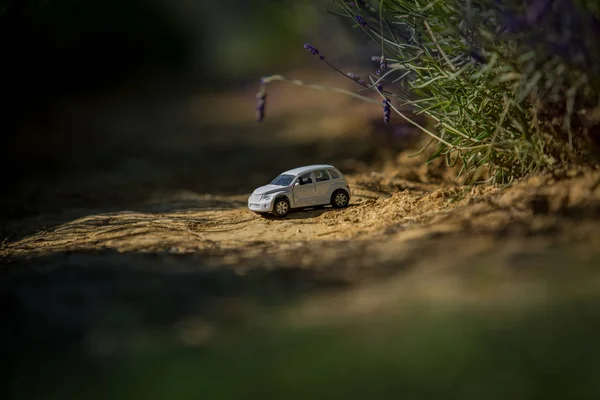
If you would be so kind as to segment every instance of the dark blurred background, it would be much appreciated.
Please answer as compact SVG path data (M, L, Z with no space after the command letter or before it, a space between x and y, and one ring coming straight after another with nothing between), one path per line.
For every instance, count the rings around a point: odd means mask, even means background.
M331 61L341 66L369 65L371 50L361 32L351 29L351 24L324 10L336 8L334 2L277 0L246 1L138 0L117 1L49 0L3 0L0 9L0 34L2 90L2 142L0 160L4 175L5 194L0 205L0 217L12 219L78 207L110 210L138 204L156 191L190 190L201 192L244 193L285 168L308 162L332 162L341 157L358 158L365 156L345 147L342 141L317 148L306 140L303 147L277 137L292 126L294 115L324 115L316 99L323 95L303 89L280 89L288 92L270 98L267 123L261 125L254 123L254 96L261 76L289 72L291 77L302 77L303 70L318 84L322 76L333 72L303 49L303 43L312 43L326 53ZM293 104L291 99L301 92L308 100L289 112L272 113L274 103ZM218 171L206 176L216 160L223 162ZM241 179L231 179L240 169L251 173ZM349 85L343 77L336 76L334 84ZM229 98L218 98L225 93L238 93ZM332 95L332 104L340 98Z
M0 24L5 122L23 123L23 119L47 108L63 97L106 94L127 87L146 84L186 86L195 90L218 90L256 79L264 74L309 64L311 60L302 51L303 42L329 43L336 53L331 55L335 59L355 62L359 58L351 53L355 46L350 40L351 30L344 27L338 18L324 12L325 7L335 8L333 2L275 0L202 2L187 0L138 0L93 2L73 0L3 0L0 10Z
M25 112L57 97L95 93L150 78L184 82L199 88L216 88L237 83L263 74L270 69L280 69L307 62L300 49L305 41L326 38L341 54L351 46L337 19L321 11L325 6L334 7L333 3L310 1L297 2L282 0L200 2L183 0L139 0L91 2L72 0L4 0L0 10L2 41L3 94L10 100L10 109Z

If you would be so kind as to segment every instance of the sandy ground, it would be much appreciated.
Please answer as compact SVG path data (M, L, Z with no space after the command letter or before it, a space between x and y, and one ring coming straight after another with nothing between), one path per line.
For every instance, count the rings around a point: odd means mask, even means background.
M460 249L464 257L497 249L512 239L521 238L520 244L512 250L517 253L539 251L564 243L587 241L594 242L598 227L596 218L600 208L600 173L593 170L570 170L561 176L557 173L542 174L515 183L508 187L464 187L441 183L424 183L428 176L419 176L425 169L395 164L377 172L348 175L353 199L348 208L340 210L332 208L297 210L284 219L258 216L246 209L247 195L208 195L189 192L176 194L175 199L153 199L153 212L127 211L93 213L3 244L0 254L7 260L80 252L90 253L107 251L141 253L201 255L215 265L228 264L241 271L251 268L294 266L317 268L326 265L337 265L341 268L368 266L376 270L376 266L391 261L435 259L446 252L443 240L469 243L468 249Z
M298 268L323 272L345 281L382 276L415 264L463 262L480 253L509 251L515 257L533 252L541 253L559 244L590 243L585 252L594 252L600 196L600 171L570 167L524 179L506 187L483 186L465 187L456 182L440 160L426 165L427 152L411 158L424 139L409 126L398 121L386 127L381 122L381 110L341 96L282 85L269 86L266 123L253 123L255 85L239 91L220 94L179 93L122 95L115 98L70 102L59 105L46 125L33 126L5 148L8 161L19 172L9 184L10 195L2 197L2 241L0 254L5 264L43 265L45 260L80 254L91 260L104 254L124 255L147 254L159 257L181 256L181 260L198 259L214 268L226 267L241 273L254 269ZM247 194L284 170L303 164L332 162L346 174L353 194L349 208L337 211L330 208L295 211L283 220L259 217L246 209ZM298 70L287 75L328 85L352 85L333 75L313 75Z
M423 164L426 155L410 158L420 137L403 125L382 126L380 111L337 97L281 86L270 91L267 121L261 125L253 122L255 88L222 95L187 94L159 100L148 97L61 105L52 120L51 128L33 127L7 147L5 161L19 172L2 199L1 292L5 307L4 349L7 359L36 363L41 354L51 357L67 349L104 354L98 337L134 327L178 327L191 319L236 321L247 316L255 298L266 304L284 304L291 299L310 299L300 312L294 312L294 323L342 315L367 315L381 310L398 293L416 293L427 298L477 301L493 298L507 300L532 290L518 286L549 271L565 278L580 266L588 273L579 287L597 291L596 267L600 264L600 170L571 167L532 176L505 187L491 186L464 187L453 181L441 163ZM332 163L346 174L353 194L350 206L339 211L330 208L299 210L282 219L260 217L246 209L248 193L286 169L307 163ZM354 287L348 294L311 304L309 292ZM195 338L181 339L203 342L205 334Z

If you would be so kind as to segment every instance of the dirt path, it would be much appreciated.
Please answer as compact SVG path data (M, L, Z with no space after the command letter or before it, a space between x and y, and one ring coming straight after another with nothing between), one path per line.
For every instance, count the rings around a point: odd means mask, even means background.
M582 246L582 254L595 255L600 204L599 171L571 168L529 178L507 187L462 187L452 181L440 162L425 164L427 154L409 158L418 148L418 135L397 121L382 127L380 109L370 108L343 97L331 97L300 88L270 87L267 122L260 124L253 123L254 86L231 93L202 95L191 93L136 97L128 96L63 105L55 114L52 131L34 127L3 148L5 161L16 171L6 183L11 195L0 199L1 234L4 238L0 250L3 263L15 266L2 270L10 275L24 269L34 280L37 268L76 262L81 267L100 263L107 268L133 264L167 273L173 268L209 268L240 274L287 270L309 274L308 281L354 283L393 275L408 268L460 264L484 255L503 260L523 259L559 246ZM299 165L325 162L334 164L348 176L353 196L350 207L343 210L324 209L293 212L284 220L259 217L245 209L248 194L280 172ZM287 75L332 86L341 84L337 75L314 76L298 70Z
M562 242L593 239L600 202L600 174L592 170L573 170L562 176L548 174L530 178L506 188L494 187L460 187L411 181L394 175L390 166L385 172L348 176L354 197L348 209L336 210L330 208L295 211L284 219L259 217L245 208L246 196L205 196L188 194L172 197L166 207L169 211L140 212L126 211L90 214L3 245L0 254L5 258L45 256L60 253L106 251L169 254L199 254L220 265L239 265L241 269L253 266L302 264L307 267L318 267L322 265L374 263L411 258L437 257L435 253L417 254L432 241L438 246L440 237L451 239L456 236L478 238L470 246L469 252L486 252L508 237L524 237L523 252L538 239L543 238L548 248ZM193 199L195 207L178 209L177 205ZM406 176L408 168L396 167L396 175ZM417 179L419 171L412 171Z
M336 343L357 335L364 339L358 347L352 341L338 353L356 359L381 354L374 366L388 365L388 349L400 345L402 355L413 349L411 332L398 341L393 326L417 326L423 307L425 339L415 358L427 357L431 340L449 344L433 365L443 358L454 371L454 358L446 359L469 333L478 341L478 326L454 321L454 334L447 335L446 307L481 313L481 306L494 327L497 315L509 315L506 327L515 321L505 309L527 311L534 303L547 310L552 302L598 293L600 256L600 170L574 168L533 176L506 187L466 187L453 183L441 163L424 164L427 154L410 159L412 137L402 125L380 126L380 113L350 102L294 91L272 93L268 125L251 124L253 91L234 94L179 97L166 102L135 98L109 105L80 105L81 109L57 122L58 132L25 136L3 149L10 173L6 185L10 196L0 197L0 308L5 329L0 329L0 353L14 369L3 385L16 398L41 398L52 392L59 398L89 396L90 388L73 386L80 381L96 385L95 398L121 398L105 391L122 378L124 387L152 398L171 398L173 381L192 389L192 399L206 389L198 371L218 382L237 368L240 374L232 390L247 381L261 388L260 376L286 383L290 375L278 376L277 371L313 371L304 367L304 347L329 356ZM349 208L296 211L283 220L259 217L245 208L248 194L280 172L294 166L325 162L338 166L349 179L353 197ZM328 340L304 340L305 329L315 325L340 331ZM594 325L594 306L589 319L571 320L578 315L578 303L563 314L570 334L574 323ZM370 340L365 327L378 318L385 339ZM355 380L373 382L384 375L375 367ZM527 337L538 325L534 322L513 328ZM413 313L409 321L384 322L402 312ZM238 362L243 349L249 349L248 364ZM573 339L588 351L590 345L575 334ZM47 380L34 387L29 382L39 375ZM228 398L248 397L244 388ZM495 341L487 354L497 357ZM423 378L427 388L432 375L428 371ZM290 360L270 363L282 354ZM564 332L559 319L554 332ZM328 371L344 367L333 362ZM339 388L351 390L346 379ZM161 386L168 395L155 395ZM372 348L382 342L384 352ZM194 373L181 378L181 370Z

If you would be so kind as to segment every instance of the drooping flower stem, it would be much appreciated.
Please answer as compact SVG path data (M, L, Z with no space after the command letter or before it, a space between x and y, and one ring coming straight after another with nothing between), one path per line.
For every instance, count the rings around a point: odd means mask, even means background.
M304 82L300 80L295 80L286 78L281 75L271 75L273 76L263 77L261 81L265 85L271 82L280 81L317 90L337 93L352 97L368 103L375 104L380 104L380 102L376 100L361 95L354 92L349 91L337 88L314 84L309 84Z
M315 56L320 56L318 58L335 71L343 76L352 80L367 89L373 89L365 81L359 78L355 75L351 73L345 73L338 68L327 60L325 56L316 48L309 44L305 44L304 49L308 51ZM378 58L382 71L386 69L386 62L384 56ZM387 94L392 94L384 90L382 85L380 83L378 86L381 91ZM379 82L381 79L377 81Z
M306 87L311 89L336 93L348 96L362 101L367 103L381 105L380 101L346 90L321 85L309 84L299 80L288 79L281 75L274 75L261 78L261 84L266 85L272 82L279 81L293 85ZM439 142L456 150L471 150L488 147L488 145L478 145L466 147L453 145L440 137L415 121L397 108L389 101L386 105L393 111L403 119L412 125L419 129ZM378 90L378 93L385 99L384 93Z

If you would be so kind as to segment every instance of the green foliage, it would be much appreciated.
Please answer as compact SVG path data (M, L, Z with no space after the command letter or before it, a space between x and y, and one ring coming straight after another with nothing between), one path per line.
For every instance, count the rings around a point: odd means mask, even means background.
M436 124L437 156L445 156L450 165L462 160L461 174L468 173L469 180L474 182L489 172L490 181L500 183L541 168L586 153L585 131L576 114L600 105L600 44L597 39L600 29L598 3L594 0L538 0L525 3L515 0L485 0L476 2L465 0L397 0L349 1L335 0L345 17L354 20L357 15L364 16L367 25L355 24L372 38L388 61L388 69L382 77L372 76L370 81L383 83L393 104L413 107L416 113L428 115Z

